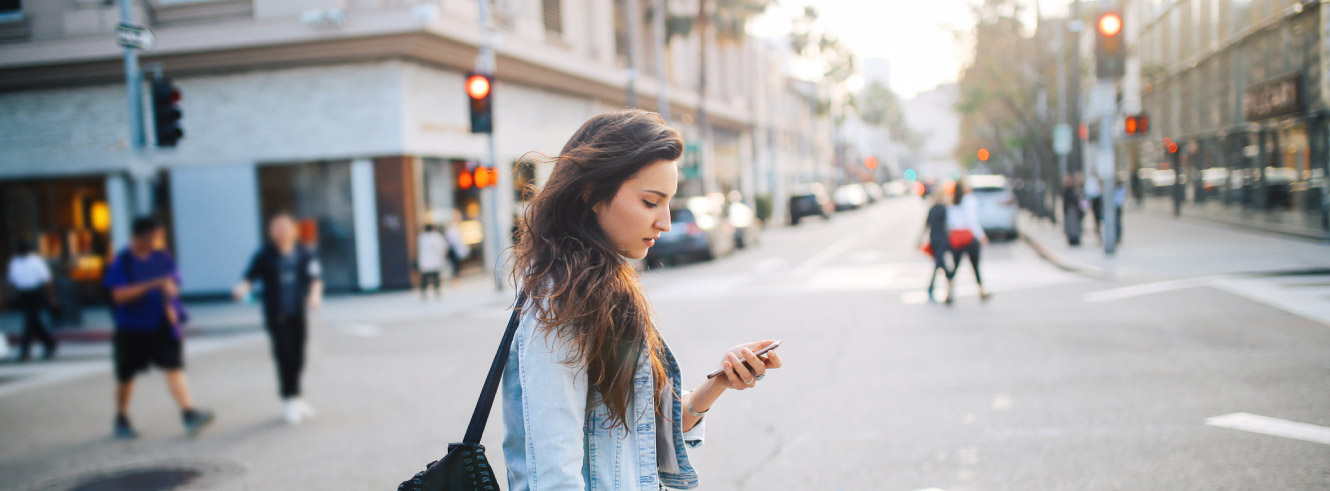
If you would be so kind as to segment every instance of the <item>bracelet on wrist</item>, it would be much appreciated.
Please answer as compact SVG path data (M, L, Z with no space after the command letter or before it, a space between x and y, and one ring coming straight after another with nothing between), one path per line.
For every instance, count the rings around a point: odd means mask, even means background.
M685 402L685 406L691 415L695 417L701 418L708 412L710 408L704 411L698 411L693 407L691 393Z

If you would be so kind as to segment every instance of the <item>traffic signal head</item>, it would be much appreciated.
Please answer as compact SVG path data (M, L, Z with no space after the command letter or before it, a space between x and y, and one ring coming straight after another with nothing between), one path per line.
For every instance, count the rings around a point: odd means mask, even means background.
M1099 79L1114 79L1121 78L1125 73L1125 67L1126 49L1122 34L1123 26L1121 17L1116 12L1106 12L1101 14L1096 24L1096 42L1095 46L1096 62L1096 73Z
M865 160L865 167L870 170L876 169L878 165L878 159L874 156L868 156Z
M980 161L987 161L990 156L990 152L985 148L980 148L977 153L977 156Z
M1143 113L1139 114L1129 115L1124 119L1124 133L1129 136L1133 136L1147 134L1149 127L1149 118L1147 114Z
M177 143L183 136L183 130L180 121L183 115L179 104L182 98L181 90L167 77L162 77L152 80L152 102L154 118L154 133L157 147L175 147Z
M471 129L471 133L492 133L492 85L490 77L486 74L474 73L469 75L465 82L465 90L469 100Z

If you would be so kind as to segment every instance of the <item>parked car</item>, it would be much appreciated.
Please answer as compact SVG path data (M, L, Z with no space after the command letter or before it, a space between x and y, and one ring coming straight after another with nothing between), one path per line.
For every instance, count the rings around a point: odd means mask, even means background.
M727 218L730 224L734 229L735 244L736 248L744 248L757 245L759 243L762 224L757 218L754 210L742 202L736 201L729 204L727 210Z
M866 182L861 185L867 194L869 203L876 203L886 198L885 193L881 185L875 182Z
M701 197L692 197L681 200L680 204L671 209L671 231L661 233L654 246L649 249L646 261L648 265L658 264L667 259L676 260L684 258L696 258L704 260L710 260L733 251L735 247L735 238L734 229L724 215L720 204L711 198Z
M979 221L986 234L992 236L1001 236L1005 238L1012 239L1017 236L1016 220L1018 208L1015 196L1006 177L999 175L971 175L967 179L971 192L978 201Z
M818 216L829 220L834 210L834 205L831 199L827 194L824 187L821 183L814 183L791 194L789 205L790 221L792 225L797 225L803 217Z
M843 211L857 209L867 205L869 199L867 193L861 184L847 184L838 188L833 195L833 199L835 211Z
M910 188L909 182L900 179L896 179L883 184L884 192L890 197L894 197L903 196L909 194Z

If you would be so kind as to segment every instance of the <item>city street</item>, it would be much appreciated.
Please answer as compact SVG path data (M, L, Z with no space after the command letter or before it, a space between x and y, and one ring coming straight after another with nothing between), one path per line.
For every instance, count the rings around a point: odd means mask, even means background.
M1327 489L1330 485L1330 390L1330 320L1316 317L1330 301L1327 276L1208 277L1202 282L1179 268L1151 276L1090 274L1047 262L1025 241L996 242L983 251L982 275L993 297L981 303L968 264L960 270L955 305L930 304L924 291L931 263L915 246L926 208L918 199L905 197L765 232L760 245L714 261L650 271L643 276L663 333L678 357L688 388L717 366L724 349L749 340L780 339L784 366L749 391L725 393L706 418L706 444L689 453L707 490L914 490ZM16 369L11 360L0 367L0 417L5 429L0 454L0 489L60 490L102 475L149 467L190 468L204 473L193 489L392 489L460 439L507 317L511 293L494 293L474 280L439 303L423 304L409 293L331 297L312 329L305 393L319 416L294 427L282 422L269 346L257 325L230 334L190 338L187 374L197 402L218 412L218 420L196 439L186 438L159 371L139 378L131 416L143 436L131 442L111 440L112 378L104 345L66 346L66 356ZM500 409L497 404L484 438L493 464L502 466ZM1277 436L1250 431L1265 422L1257 416L1310 424ZM1317 294L1298 296L1269 295L1272 285ZM1219 249L1195 261L1228 262ZM1130 221L1122 258L1130 258L1133 236Z

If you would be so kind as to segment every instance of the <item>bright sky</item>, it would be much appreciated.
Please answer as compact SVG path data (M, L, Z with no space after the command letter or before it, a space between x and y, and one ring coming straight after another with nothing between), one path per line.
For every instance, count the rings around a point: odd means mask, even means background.
M760 37L788 34L790 22L806 5L815 4L822 27L850 45L860 59L885 58L890 64L890 86L902 97L907 98L941 84L956 81L961 68L968 59L971 47L957 40L954 31L969 31L974 25L974 18L968 5L979 0L837 0L784 0L753 22L751 33ZM1044 16L1065 12L1067 0L1038 0L1043 2ZM1033 20L1033 0L1022 0L1029 5L1027 15Z

